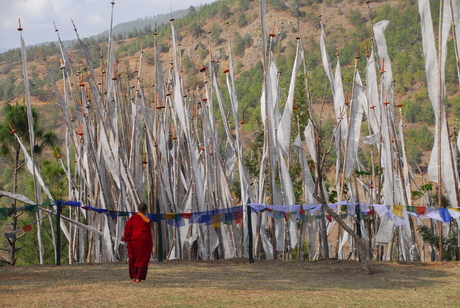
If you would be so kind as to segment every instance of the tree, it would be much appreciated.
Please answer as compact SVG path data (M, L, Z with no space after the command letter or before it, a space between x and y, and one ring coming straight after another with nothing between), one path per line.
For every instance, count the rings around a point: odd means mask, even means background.
M196 17L196 10L194 6L190 6L188 10L188 17L192 18L192 19Z
M46 159L42 162L41 167L42 173L44 177L45 182L49 188L52 195L55 200L63 199L66 194L66 189L67 191L68 184L65 172L59 163L50 159Z
M219 24L214 22L211 27L211 39L212 43L216 46L220 45L223 41L221 38L222 29Z
M196 38L200 37L201 34L204 33L203 29L201 28L202 26L200 22L198 21L192 21L190 24L190 32L194 38Z
M316 175L315 184L315 190L313 196L322 205L322 209L336 221L356 242L358 246L358 253L360 258L362 269L365 272L369 274L371 273L368 260L368 252L365 244L365 240L358 235L357 232L348 226L346 222L333 210L329 207L323 185L324 170L327 162L327 158L331 152L331 148L326 148L327 143L325 142L326 136L320 140L319 128L315 124L315 135L317 151L317 161L315 165L315 171ZM329 253L327 244L323 246L323 253L327 259ZM323 238L327 238L327 234L323 234ZM323 232L325 233L325 227Z
M13 177L12 192L17 194L18 182L18 176L21 169L25 164L24 158L21 154L21 147L15 135L19 137L25 145L30 142L27 115L27 110L26 106L17 103L14 105L6 104L3 108L4 119L0 126L0 154L4 159L5 163L12 169ZM34 153L40 154L47 145L54 145L57 141L57 137L55 133L51 131L44 134L38 123L38 114L35 109L32 109L32 115L34 120L33 127L36 140L41 142L34 145ZM0 260L10 265L14 265L16 258L16 252L24 246L16 248L16 241L20 239L24 234L18 238L14 237L8 240L10 247L7 251L9 252L9 258L4 258ZM18 217L22 215L22 211L18 213L13 213L11 222L13 231L17 230L18 222ZM14 211L17 206L14 198L11 205Z
M239 14L238 12L237 19L237 24L239 27L243 27L247 25L248 23L248 19L247 21L246 14L244 12L240 12Z
M243 12L243 13L248 10L249 10L250 6L250 0L239 0L238 2L239 6L238 7L238 11Z
M271 0L267 1L269 6L270 6L274 9L278 11L283 11L287 9L287 7L284 2L285 1L279 0Z
M220 6L219 10L219 14L221 18L226 19L227 19L231 11L229 6L224 3L223 2Z
M241 57L245 54L245 49L251 47L253 43L253 40L249 34L245 34L244 37L239 34L241 33L236 32L234 33L233 50L235 54L236 55Z

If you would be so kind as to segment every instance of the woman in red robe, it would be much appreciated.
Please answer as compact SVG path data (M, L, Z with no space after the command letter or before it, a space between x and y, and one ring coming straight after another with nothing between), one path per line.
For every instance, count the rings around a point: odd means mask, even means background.
M126 224L122 241L127 242L129 273L130 278L134 279L133 282L138 283L146 279L148 266L153 246L151 227L151 220L145 216L147 209L146 203L140 203L138 206L139 213L131 217Z

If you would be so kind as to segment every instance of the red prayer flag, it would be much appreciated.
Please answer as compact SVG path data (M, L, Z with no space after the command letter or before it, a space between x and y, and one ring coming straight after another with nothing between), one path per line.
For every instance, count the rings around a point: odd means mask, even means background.
M238 224L242 221L243 217L243 211L236 211L238 212L234 212L234 215L236 223Z
M375 210L373 209L369 211L369 213L368 211L366 215L369 215L367 216L374 214L375 212Z
M192 215L192 213L182 213L182 216L186 219L190 219Z
M422 215L426 213L426 207L416 206L416 211L417 213Z
M332 215L325 215L325 216L329 222L332 222Z
M23 231L26 232L30 232L28 231L32 230L32 226L30 225L26 225L28 226L23 227Z

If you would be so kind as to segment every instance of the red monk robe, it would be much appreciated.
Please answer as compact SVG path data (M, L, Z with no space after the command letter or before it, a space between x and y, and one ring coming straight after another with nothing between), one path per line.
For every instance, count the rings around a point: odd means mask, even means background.
M150 219L146 217L143 213L139 213L134 215L127 221L122 241L127 242L129 273L130 278L135 280L132 282L139 282L146 279L148 265L153 247L151 227Z

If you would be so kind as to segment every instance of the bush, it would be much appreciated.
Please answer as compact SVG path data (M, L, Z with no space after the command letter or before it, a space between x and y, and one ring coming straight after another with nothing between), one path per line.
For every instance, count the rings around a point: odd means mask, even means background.
M449 232L448 237L443 237L443 261L454 261L459 260L460 256L459 249L457 246L457 234L456 232L457 226L457 222L454 220L452 220L451 224L455 226L450 229L455 230L455 232ZM424 225L419 225L417 229L422 237L423 242L427 243L431 246L436 248L439 252L439 247L440 241L439 236L433 234L429 227Z
M432 148L434 141L434 135L425 125L421 125L419 128L415 129L408 129L405 133L405 135L408 141L412 142L412 145L416 145L422 149L427 151L432 149ZM406 146L410 146L409 142L407 142Z
M422 162L422 153L412 141L410 141L406 143L406 152L407 158L409 165L410 165L415 168L416 166L421 164Z
M211 41L217 46L221 44L224 41L220 36L222 32L222 29L219 24L215 23L213 23L211 27Z
M237 31L233 34L235 35L233 43L233 52L238 56L242 57L245 53L245 49L251 47L253 43L253 41L250 35L246 33L244 37L242 37Z
M195 38L197 38L204 32L201 27L201 24L199 22L195 21L194 20L191 24L190 22L190 31L191 35Z
M446 98L446 104L451 111L452 109L453 114L457 117L460 117L460 95L457 95L452 97Z
M362 19L361 12L357 9L350 9L347 16L350 22L351 23L355 26L358 27L362 25Z
M284 11L288 9L289 8L285 5L283 0L268 0L267 2L269 6L275 10L279 10Z
M403 114L404 120L409 122L414 123L424 122L429 125L433 125L435 122L434 114L431 103L426 98L424 99L420 97L416 97L414 101L406 101L404 104Z
M248 19L247 21L246 14L244 12L240 12L237 17L236 24L237 22L238 27L243 27L247 25L248 23Z

